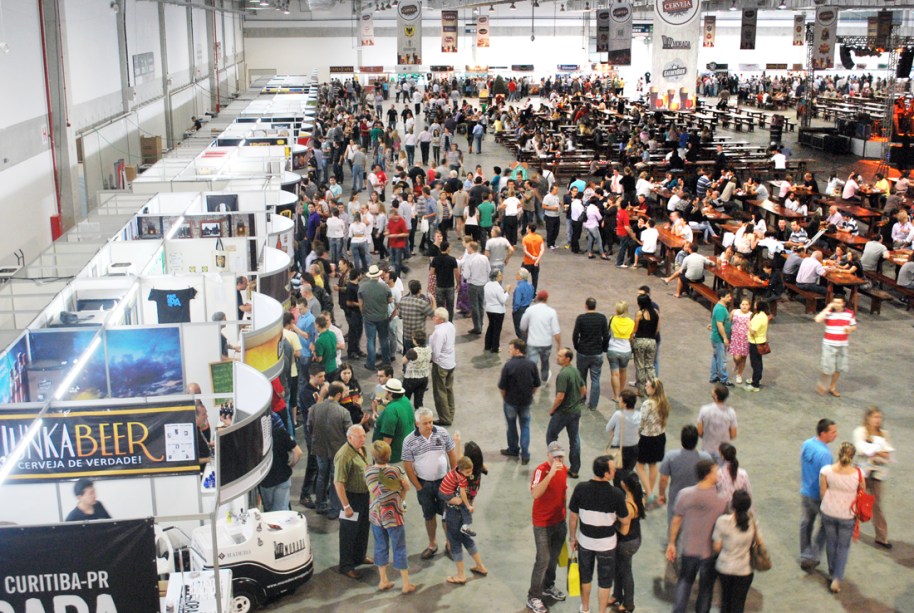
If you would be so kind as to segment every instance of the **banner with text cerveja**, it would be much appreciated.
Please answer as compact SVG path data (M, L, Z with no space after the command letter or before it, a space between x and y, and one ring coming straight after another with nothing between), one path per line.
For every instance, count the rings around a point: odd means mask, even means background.
M686 110L694 109L695 89L698 59L698 42L701 38L701 22L699 18L700 0L654 0L655 7L653 56L652 61L652 80L649 95L651 109Z
M441 13L441 49L442 53L457 53L458 49L458 37L457 33L458 21L458 12L455 10L443 10Z
M370 11L362 14L360 18L359 41L359 47L370 47L375 45L374 36L373 14Z
M716 16L707 16L704 18L703 47L713 48L715 46L716 32Z
M596 52L600 53L609 52L610 23L610 13L609 9L602 9L597 11L596 18L597 35L596 46Z
M50 526L4 527L0 530L0 611L31 612L55 612L158 613L160 605L158 595L154 528L152 518L139 520L117 521L97 521Z
M633 8L630 0L616 0L609 11L610 27L610 33L608 63L612 65L631 65L631 56Z
M193 402L186 405L170 404L52 409L44 415L38 431L7 478L13 483L64 480L88 477L155 475L198 472L199 468L196 445L195 410ZM6 459L26 433L38 412L13 410L0 413L0 454Z
M793 46L803 46L805 43L805 14L799 14L794 16L793 39Z
M422 33L422 6L420 0L402 0L397 6L397 64L401 66L422 65L422 51L421 47Z
M477 19L476 44L477 48L490 48L490 20L488 15L480 15Z
M740 50L754 50L756 46L756 39L758 11L755 9L743 9L742 14L741 27Z
M816 12L813 39L812 62L814 70L830 69L834 67L835 45L838 16L838 9L834 7L817 7Z

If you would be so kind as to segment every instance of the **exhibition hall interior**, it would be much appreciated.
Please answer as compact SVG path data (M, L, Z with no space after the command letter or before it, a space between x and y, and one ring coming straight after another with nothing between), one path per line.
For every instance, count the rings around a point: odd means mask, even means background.
M909 188L913 110L914 0L0 0L0 214L0 613L503 612L715 611L914 612L914 530L905 518L914 492L910 364L914 334L914 188Z

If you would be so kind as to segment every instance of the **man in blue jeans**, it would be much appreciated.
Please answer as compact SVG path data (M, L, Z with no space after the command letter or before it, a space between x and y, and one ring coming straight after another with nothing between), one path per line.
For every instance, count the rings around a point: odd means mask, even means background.
M727 510L728 500L719 495L716 488L718 480L718 467L713 460L700 460L696 465L697 485L682 489L676 498L674 514L670 528L666 557L669 562L675 563L677 552L681 553L680 571L676 587L673 613L686 613L694 581L700 574L696 613L709 613L716 575L715 560L712 550L712 534L717 518ZM681 542L677 550L677 539L681 535Z
M570 458L570 465L567 476L577 479L580 467L580 448L579 425L584 398L586 394L586 386L578 370L571 365L574 355L574 351L567 347L562 347L557 353L557 362L561 369L556 379L555 388L555 398L549 413L550 419L547 429L546 440L547 444L554 442L562 430L567 430L569 440Z
M806 440L803 444L801 450L801 489L802 513L800 525L800 565L803 570L810 571L820 564L819 560L826 540L824 529L821 523L813 541L814 522L819 513L821 501L819 479L819 474L822 467L833 463L833 457L827 446L837 438L837 427L834 421L824 418L817 423L816 436Z
M540 369L540 376L543 384L548 383L551 377L549 361L553 340L557 347L561 347L560 327L556 311L547 304L549 293L545 290L540 290L536 295L536 302L525 310L520 322L520 331L526 334L527 350L527 355Z
M501 450L501 455L511 457L520 457L522 465L529 465L530 457L529 449L530 429L530 411L533 398L541 384L538 370L533 362L526 358L526 342L518 337L509 341L509 351L511 359L506 362L502 369L498 385L503 401L503 407L507 425L507 448ZM518 441L518 423L520 428L520 436Z
M729 380L727 368L727 351L730 343L731 323L729 308L732 302L732 295L730 289L721 289L717 291L718 301L713 308L710 329L710 338L712 346L712 358L709 382L713 384L718 382L730 387L734 386Z
M548 446L547 461L538 466L534 471L530 487L533 499L532 518L536 556L527 597L526 607L534 613L549 613L542 601L544 597L557 601L565 601L566 595L556 585L556 570L558 559L567 535L566 512L567 469L564 464L565 451L558 441L553 441Z
M320 514L325 514L328 519L337 519L342 508L332 484L334 480L333 461L335 454L347 442L347 432L352 423L350 413L339 403L346 389L341 382L334 382L329 385L326 400L312 406L307 417L307 427L311 435L311 444L313 450L309 449L317 459L316 511Z
M608 322L606 316L601 313L596 312L597 303L595 298L589 296L585 302L585 312L576 318L573 334L573 346L577 354L577 367L582 377L586 380L588 371L590 373L591 387L587 402L588 408L592 411L596 410L600 396L600 379L602 367L603 354L608 350L609 340Z
M377 265L371 265L363 280L359 285L358 294L360 309L362 315L366 339L367 354L366 368L373 372L376 368L375 360L376 356L375 341L377 336L381 349L383 365L390 364L388 306L393 300L391 290L381 279L382 272Z

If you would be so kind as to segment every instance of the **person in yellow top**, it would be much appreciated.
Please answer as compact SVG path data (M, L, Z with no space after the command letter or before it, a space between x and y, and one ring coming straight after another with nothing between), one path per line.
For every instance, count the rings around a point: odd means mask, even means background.
M876 180L873 186L874 189L881 193L886 195L886 196L890 195L891 186L889 182L882 173L876 173L875 178Z
M629 307L625 301L620 301L615 304L615 315L610 319L609 326L610 335L607 350L607 358L611 371L611 382L613 394L612 398L614 402L618 403L620 399L620 394L627 382L627 366L632 357L631 338L633 334L635 321L629 316Z
M755 392L760 391L760 383L763 371L763 355L769 352L767 340L767 332L770 318L768 302L760 300L756 302L754 314L750 320L748 336L750 365L752 369L752 380L747 385L747 390Z

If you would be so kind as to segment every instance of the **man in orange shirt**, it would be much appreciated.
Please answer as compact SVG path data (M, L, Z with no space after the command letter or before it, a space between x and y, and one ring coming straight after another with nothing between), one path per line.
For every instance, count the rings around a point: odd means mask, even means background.
M527 227L527 233L524 237L522 242L524 253L524 257L522 267L530 271L532 284L535 292L537 290L541 259L545 251L545 246L544 239L536 233L536 224L529 224Z

